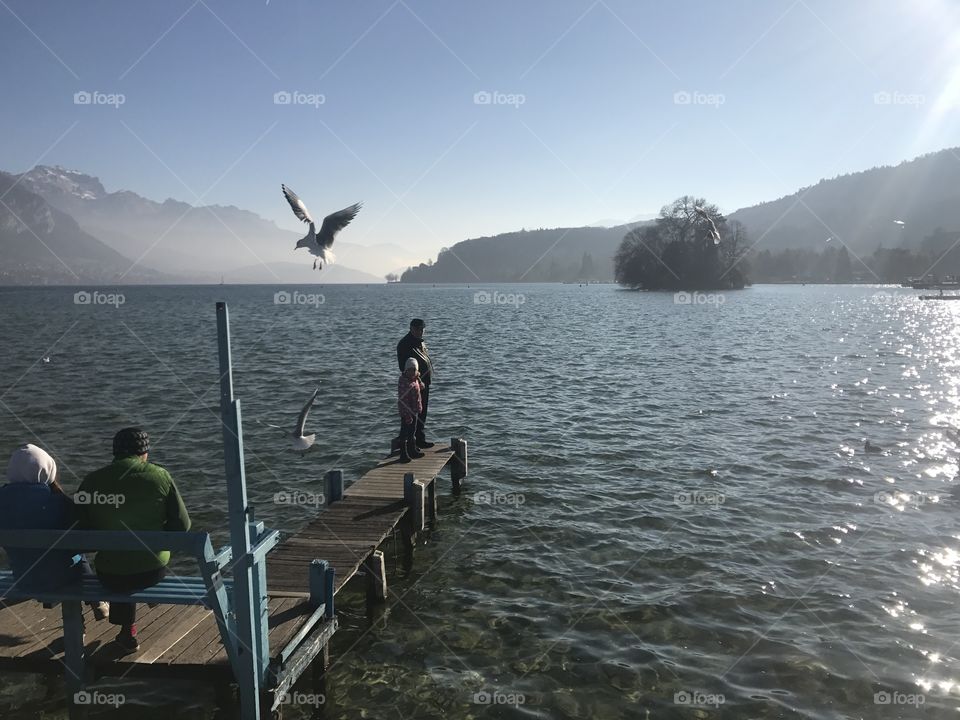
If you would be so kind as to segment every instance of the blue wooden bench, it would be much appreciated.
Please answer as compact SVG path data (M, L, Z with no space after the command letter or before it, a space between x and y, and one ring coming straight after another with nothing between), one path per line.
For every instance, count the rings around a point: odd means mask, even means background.
M237 559L232 568L251 568L255 611L245 618L249 627L242 627L245 617L237 612L232 580L223 579L222 573L234 559L231 547L214 552L209 534L204 532L40 530L0 530L0 546L11 548L70 551L76 553L104 550L119 551L168 551L195 559L200 575L193 577L169 576L151 588L128 593L121 593L107 589L98 582L95 576L61 586L53 590L37 591L22 587L9 570L0 571L0 600L8 603L29 600L61 605L63 621L66 680L70 695L83 689L87 676L83 632L82 605L86 603L101 601L205 606L213 612L219 629L222 642L236 678L245 677L243 669L253 662L258 673L265 673L269 662L268 613L265 556L279 541L279 532L265 530L262 523L249 523L250 550L246 557ZM250 643L242 642L242 637L251 637Z
M169 576L150 588L127 593L108 590L93 575L46 591L24 589L9 569L0 571L0 601L35 600L48 604L58 604L66 600L88 603L97 601L163 604L203 605L212 610L217 608L218 576L232 558L232 550L224 547L218 555L213 553L209 535L201 532L179 533L145 533L129 534L141 541L146 536L158 536L164 549L195 557L200 568L201 577ZM115 533L96 531L74 531L66 534L62 531L0 531L0 546L9 547L71 550L82 542L85 549L96 549L100 538L107 541L105 549L116 549ZM229 595L233 582L229 580L221 580ZM140 550L150 546L137 543Z

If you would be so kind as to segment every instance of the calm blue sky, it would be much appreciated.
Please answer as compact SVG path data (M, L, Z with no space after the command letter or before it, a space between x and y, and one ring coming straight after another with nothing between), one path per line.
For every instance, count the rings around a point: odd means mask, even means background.
M281 181L296 189L317 216L362 199L365 209L341 239L366 244L397 241L426 256L461 239L527 227L577 225L649 214L682 193L703 194L726 211L788 194L817 180L960 144L960 8L946 0L747 0L657 2L626 0L489 0L483 2L367 0L349 3L308 0L175 0L160 2L0 0L0 46L2 169L21 172L39 162L76 168L101 177L108 190L129 189L152 198L238 205L296 229L280 193ZM74 92L123 94L123 105L76 105ZM322 104L275 104L278 91L323 97Z

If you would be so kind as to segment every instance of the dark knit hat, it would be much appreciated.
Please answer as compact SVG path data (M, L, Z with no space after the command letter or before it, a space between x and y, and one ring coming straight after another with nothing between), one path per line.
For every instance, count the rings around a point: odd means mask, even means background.
M424 328L425 324L424 320L419 318L415 318L411 320L410 325L411 329L418 328Z
M150 443L148 434L140 428L134 427L122 428L113 438L113 453L115 457L124 457L134 455L141 455L149 452L150 448Z

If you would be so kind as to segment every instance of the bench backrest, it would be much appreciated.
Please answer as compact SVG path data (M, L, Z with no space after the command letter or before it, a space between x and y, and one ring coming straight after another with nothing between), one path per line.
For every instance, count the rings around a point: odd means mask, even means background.
M89 552L102 550L119 551L149 551L153 552L168 551L191 555L198 560L212 559L212 546L209 534L205 532L181 532L125 530L121 531L81 530L5 530L0 530L0 546L11 548Z

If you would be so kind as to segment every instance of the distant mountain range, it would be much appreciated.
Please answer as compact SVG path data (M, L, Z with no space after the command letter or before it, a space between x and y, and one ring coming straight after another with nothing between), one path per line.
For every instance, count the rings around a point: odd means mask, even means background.
M756 243L756 250L793 248L822 249L829 237L858 254L871 254L878 246L915 248L938 228L960 232L960 148L932 153L898 165L881 167L822 181L786 197L737 210L726 217L745 225L751 243ZM421 264L403 274L404 282L482 282L612 280L614 254L625 233L649 220L612 227L559 228L517 232L462 241L440 252L435 262ZM662 198L664 204L674 198Z
M129 273L127 282L163 282L166 278L155 270L133 267L132 261L81 228L74 218L48 203L45 199L18 183L15 176L0 171L0 284L31 284L54 283L68 284L93 283L112 283L120 274Z
M104 267L95 279L122 277L123 282L220 282L253 283L290 283L383 282L386 273L401 271L419 259L398 246L387 244L364 246L337 241L337 264L312 272L312 259L303 249L294 255L295 242L301 235L280 228L256 214L233 206L195 206L171 199L159 203L129 191L107 192L98 178L61 167L38 166L20 175L2 175L14 189L0 204L0 217L7 234L0 236L0 247L12 242L17 250L0 255L0 279L5 282L32 282L45 275L48 282L68 282L75 274L93 282L86 264L74 269L69 258ZM17 219L21 204L29 216L56 218L57 249L37 239Z
M380 283L387 273L403 273L404 282L511 282L612 280L614 252L629 229L651 222L644 215L625 225L526 230L460 241L425 263L395 244L364 246L338 241L335 247L338 262L314 273L306 251L293 252L299 236L254 213L232 206L195 206L171 199L159 203L127 190L108 192L98 178L57 166L38 166L20 176L0 172L0 284L61 283L223 282L236 283ZM757 249L822 248L829 237L856 253L871 254L878 246L914 248L937 229L960 232L960 149L948 149L899 164L823 180L792 195L732 212L727 218L743 223Z

